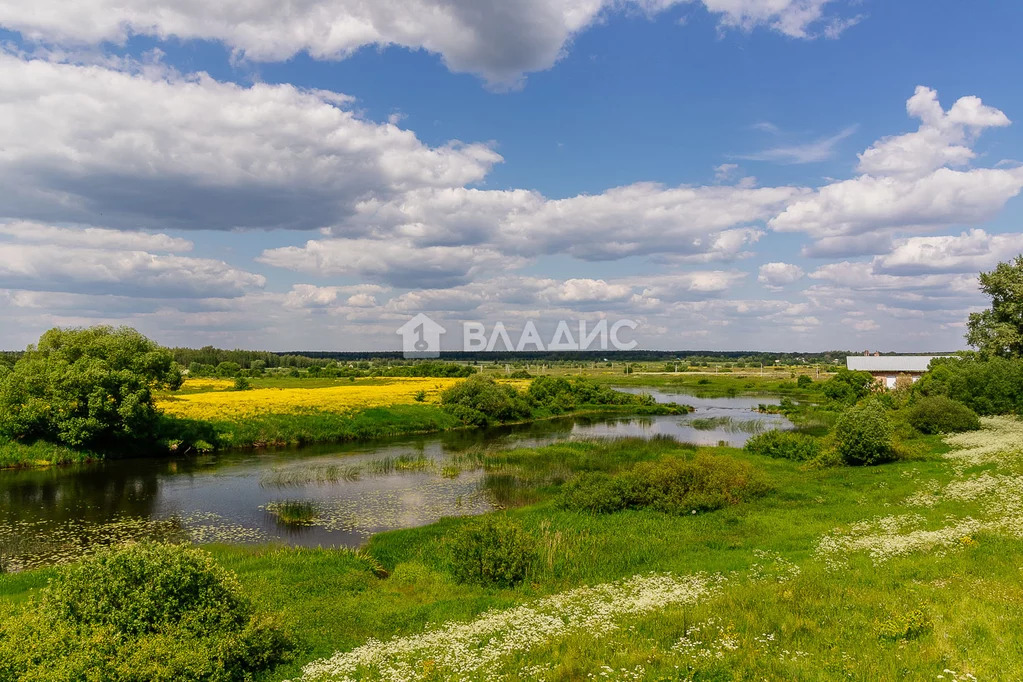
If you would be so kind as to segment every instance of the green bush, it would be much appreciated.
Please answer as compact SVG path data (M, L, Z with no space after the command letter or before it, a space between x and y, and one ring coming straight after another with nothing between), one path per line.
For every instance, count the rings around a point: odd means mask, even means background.
M466 424L482 426L495 422L508 422L526 418L531 415L531 411L524 397L514 387L496 383L494 379L476 374L456 384L441 394L441 402L443 407Z
M907 421L916 429L927 434L950 433L979 430L981 425L978 415L974 411L964 404L944 396L937 395L922 397L909 407L907 414Z
M515 585L523 581L536 555L535 541L520 524L501 514L490 514L468 521L455 532L451 542L451 557L453 574L461 582L507 587Z
M710 511L751 499L766 492L767 486L761 475L749 463L725 456L700 453L691 458L666 457L655 462L639 463L630 474L633 481L635 506L649 508L672 514L684 514L696 511Z
M570 509L595 513L610 513L626 509L634 503L634 492L632 480L620 475L611 475L601 472L588 472L582 474L565 485L562 494L562 506Z
M709 511L750 499L765 493L767 486L761 475L748 463L727 456L699 454L692 457L666 457L656 461L639 463L629 471L615 475L600 473L584 474L564 486L561 502L563 507L596 513L609 513L629 508L638 509L648 508L672 514L689 514L695 511Z
M800 461L806 461L814 459L820 456L822 449L819 439L807 435L785 431L772 430L756 435L749 439L745 445L745 450L752 454L776 458Z
M871 465L890 460L894 457L893 442L894 427L888 412L882 404L876 400L869 400L845 411L837 422L834 431L837 453L846 464L861 465Z
M806 375L800 375L797 380L797 384L798 388L804 389L809 388L813 385L813 380L810 376Z
M62 680L102 680L111 682L180 680L184 681L229 682L251 678L251 674L289 659L295 643L274 619L257 613L242 593L235 577L198 549L162 544L145 544L100 552L76 565L61 569L56 578L44 589L40 600L0 623L0 681L30 679L45 682Z
M965 354L961 357L941 358L932 361L931 369L912 387L915 395L943 395L962 403L980 415L991 415L1011 413L1023 414L1023 358L1010 359L995 357L984 359L975 354Z
M851 405L856 403L863 398L869 395L875 385L875 379L869 372L850 370L846 368L839 368L834 376L821 384L821 389L826 398L834 402L843 403Z

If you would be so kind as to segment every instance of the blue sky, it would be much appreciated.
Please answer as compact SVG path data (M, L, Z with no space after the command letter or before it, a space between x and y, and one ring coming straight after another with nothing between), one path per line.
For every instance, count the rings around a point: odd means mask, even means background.
M1018 86L1023 5L1008 2L789 0L428 0L198 3L141 0L0 2L0 235L0 347L20 348L54 325L129 324L166 344L285 349L392 350L400 347L394 329L420 311L448 324L475 321L517 329L530 320L549 333L560 320L636 319L635 339L646 348L809 350L843 348L922 351L960 348L966 314L984 305L975 274L1022 252L1023 92Z

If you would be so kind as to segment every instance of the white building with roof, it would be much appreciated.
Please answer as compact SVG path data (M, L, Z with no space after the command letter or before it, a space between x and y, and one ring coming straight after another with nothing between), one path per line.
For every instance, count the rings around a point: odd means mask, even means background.
M883 381L887 388L893 388L899 375L908 375L915 383L926 370L933 359L948 356L936 355L892 356L870 355L866 354L861 356L848 356L846 360L847 368L851 370L869 372L879 381Z

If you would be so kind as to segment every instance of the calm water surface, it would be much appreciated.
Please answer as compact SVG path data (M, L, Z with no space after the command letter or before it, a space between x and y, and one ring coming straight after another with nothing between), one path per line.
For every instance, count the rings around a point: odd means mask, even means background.
M709 398L630 388L621 390L651 393L659 401L692 404L697 411L685 416L570 418L519 426L339 445L227 454L205 457L116 460L92 465L40 470L0 471L0 557L14 570L75 558L93 546L143 538L190 539L197 542L263 543L274 542L307 546L359 546L374 532L429 524L444 516L476 514L495 508L480 471L459 471L445 467L453 454L475 447L537 446L567 439L667 435L689 443L741 445L756 430L792 427L782 416L755 413L757 404L778 402L760 397ZM287 500L307 501L316 515L313 525L297 526L281 523L272 511L274 504Z

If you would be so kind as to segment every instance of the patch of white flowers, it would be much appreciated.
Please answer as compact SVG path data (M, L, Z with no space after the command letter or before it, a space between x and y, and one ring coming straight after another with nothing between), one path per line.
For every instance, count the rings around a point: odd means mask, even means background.
M840 564L837 557L854 552L865 551L877 565L896 557L916 552L951 548L963 544L964 539L985 528L986 523L969 517L954 520L946 526L931 530L917 528L908 532L901 532L907 523L922 523L924 519L916 515L905 515L897 517L885 517L855 525L850 533L826 535L819 543L815 554L832 568L837 568Z
M420 680L443 671L446 677L486 679L496 677L500 667L509 657L573 634L585 633L597 637L616 630L620 619L649 613L673 605L699 602L715 594L724 580L721 576L652 574L634 576L626 580L572 590L509 609L488 611L472 621L449 623L412 636L396 637L386 641L370 640L355 649L310 663L303 668L303 682L327 680L345 682L367 677L392 681Z
M983 430L947 436L944 440L955 449L944 456L955 464L958 477L943 488L935 480L924 482L924 487L905 500L906 506L932 508L943 502L984 502L977 517L947 517L940 528L926 528L926 519L918 514L906 514L881 517L855 524L848 532L836 532L825 536L819 542L814 554L831 568L842 567L844 555L855 552L867 552L875 563L882 563L895 557L919 551L944 551L954 547L974 544L972 536L979 532L991 532L1023 538L1023 476L986 472L967 478L965 472L969 467L994 464L1004 466L1017 464L1023 456L1023 421L1010 417L994 417L982 420Z
M944 441L955 449L943 456L963 466L974 466L986 464L997 464L1023 457L1023 420L1007 416L982 418L982 430L956 434L945 437Z

